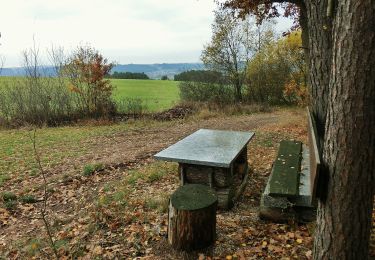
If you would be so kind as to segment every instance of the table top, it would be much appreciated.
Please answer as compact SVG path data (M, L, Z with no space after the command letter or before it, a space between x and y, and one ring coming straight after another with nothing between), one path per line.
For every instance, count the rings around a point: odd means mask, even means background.
M215 130L201 129L188 136L155 155L154 157L159 160L171 161L190 164L218 167L229 168L231 164L236 158L242 150L249 142L253 138L254 134L253 132L224 131L220 130Z

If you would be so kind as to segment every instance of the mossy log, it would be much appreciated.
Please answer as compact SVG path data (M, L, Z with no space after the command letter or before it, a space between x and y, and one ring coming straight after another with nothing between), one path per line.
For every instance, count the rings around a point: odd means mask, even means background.
M214 242L216 234L216 212L218 200L214 190L205 185L195 184L188 184L178 188L172 195L170 199L168 222L168 242L174 249L179 250L189 251L204 248L210 245Z

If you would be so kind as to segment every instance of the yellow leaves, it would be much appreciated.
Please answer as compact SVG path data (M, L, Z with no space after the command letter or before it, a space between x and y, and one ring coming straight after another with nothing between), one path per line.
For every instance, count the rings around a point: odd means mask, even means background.
M70 92L82 94L82 91L77 87L72 84L69 84L68 87L68 89Z
M298 244L302 244L303 240L300 238L298 239L296 239L296 241Z
M226 258L226 260L232 260L233 259L232 255L227 255Z
M302 42L301 31L295 31L297 32L293 32L288 35L285 40L285 44L286 44L291 48L297 49L298 48L302 45Z
M307 87L300 81L303 81L303 76L295 75L292 74L297 80L294 79L288 80L284 86L283 94L286 99L290 102L292 103L296 103L301 106L305 105L307 101L308 94L307 91Z

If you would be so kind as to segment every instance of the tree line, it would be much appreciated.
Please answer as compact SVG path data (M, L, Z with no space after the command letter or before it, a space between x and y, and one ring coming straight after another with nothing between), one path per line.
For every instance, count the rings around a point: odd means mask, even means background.
M107 78L120 79L141 79L146 80L150 79L147 74L143 73L145 72L140 73L126 72L119 72L115 71L115 72L106 76Z

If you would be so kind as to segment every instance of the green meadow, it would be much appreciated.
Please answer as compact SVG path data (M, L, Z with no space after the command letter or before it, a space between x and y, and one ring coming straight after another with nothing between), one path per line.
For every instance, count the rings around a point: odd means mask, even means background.
M142 100L148 111L152 111L152 112L164 110L169 108L178 103L179 99L179 93L178 82L174 81L162 80L138 80L116 79L111 79L112 84L116 87L113 94L116 101L126 98L138 98Z
M133 99L137 98L142 100L145 107L146 111L155 112L164 110L170 108L178 103L180 99L179 94L178 82L174 81L164 80L141 80L119 79L111 79L112 84L116 87L113 93L115 101L120 101L127 98ZM17 80L22 80L22 77L0 77L0 87L8 84L12 84L12 81Z

